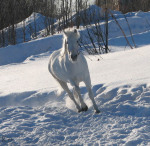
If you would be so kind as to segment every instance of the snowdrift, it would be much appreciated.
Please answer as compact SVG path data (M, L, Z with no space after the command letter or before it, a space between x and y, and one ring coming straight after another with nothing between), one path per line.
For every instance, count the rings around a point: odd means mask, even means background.
M0 48L0 65L5 65L13 63L18 63L22 62L28 58L29 57L33 55L35 55L43 53L49 51L53 51L58 49L61 48L62 44L62 35L56 35L54 36L45 38L32 41L33 42L24 43L13 46L8 46L4 48Z

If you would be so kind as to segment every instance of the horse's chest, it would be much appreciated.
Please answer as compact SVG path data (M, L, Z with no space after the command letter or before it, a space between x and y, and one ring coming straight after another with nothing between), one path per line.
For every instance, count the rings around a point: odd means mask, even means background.
M69 77L76 79L78 79L82 77L83 73L83 69L80 64L76 64L78 63L74 64L73 63L71 64L66 64L66 73L67 73Z
M84 76L84 72L86 71L84 68L84 64L83 66L80 60L80 62L72 63L70 61L66 60L59 60L58 57L55 61L54 59L53 66L53 71L56 77L62 80L67 82L71 80L75 80L79 82L82 81L83 81Z

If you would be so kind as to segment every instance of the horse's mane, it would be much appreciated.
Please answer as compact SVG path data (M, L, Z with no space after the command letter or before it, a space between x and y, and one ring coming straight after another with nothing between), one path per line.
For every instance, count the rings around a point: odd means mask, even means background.
M80 34L76 29L70 30L69 31L68 29L64 31L63 38L63 42L61 52L61 56L63 56L65 54L66 50L66 43L68 36L69 38L74 37L75 39L79 39L80 38Z

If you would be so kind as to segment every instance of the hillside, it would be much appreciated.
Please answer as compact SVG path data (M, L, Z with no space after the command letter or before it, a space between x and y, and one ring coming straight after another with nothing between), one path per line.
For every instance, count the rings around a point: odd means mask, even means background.
M1 82L0 91L0 118L0 134L7 138L5 139L12 138L12 141L1 142L1 145L5 144L26 145L30 144L33 145L65 145L100 144L104 145L106 144L113 145L111 144L142 145L149 145L150 133L149 129L150 115L150 108L149 104L150 100L150 74L149 76L150 69L149 65L150 45L123 52L119 52L106 55L102 55L103 59L104 60L98 61L93 57L89 57L94 61L87 60L89 65L96 102L101 111L99 115L94 115L92 110L91 103L87 95L86 90L84 85L81 85L81 92L85 101L89 107L89 111L82 113L77 113L73 104L65 93L60 97L56 97L55 93L58 86L57 84L48 72L47 67L48 60L50 52L33 56L31 56L22 63L3 66L0 67L0 78Z

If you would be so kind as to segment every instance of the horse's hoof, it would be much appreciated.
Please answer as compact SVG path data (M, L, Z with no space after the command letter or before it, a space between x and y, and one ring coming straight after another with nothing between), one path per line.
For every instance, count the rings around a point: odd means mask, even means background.
M85 107L78 110L78 113L87 111L88 109L88 107L86 105Z
M88 107L86 105L83 109L82 107L82 111L87 111L88 109Z
M82 112L82 109L80 109L79 108L78 113Z
M96 110L95 113L95 114L99 114L100 112L100 110Z

